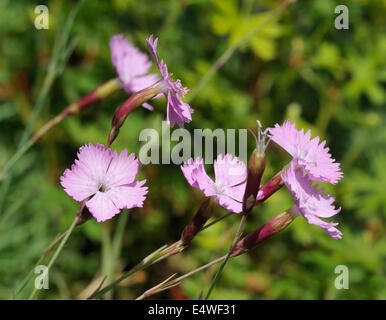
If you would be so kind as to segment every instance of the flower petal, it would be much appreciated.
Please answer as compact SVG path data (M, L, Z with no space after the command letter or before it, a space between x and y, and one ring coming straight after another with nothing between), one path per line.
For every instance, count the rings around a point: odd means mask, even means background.
M110 196L105 192L97 192L92 198L85 203L90 212L98 222L101 222L110 219L114 216L120 212L120 211L113 202Z
M139 76L132 78L132 80L124 86L126 91L129 92L133 93L139 91L148 87L152 85L159 80L159 77L155 74L146 74L148 75Z
M121 34L113 36L110 40L110 47L112 63L116 69L119 78L127 92L136 92L149 86L158 80L158 77L154 74L146 75L148 72L152 64L147 55L131 44L130 41Z
M176 122L180 128L184 128L184 122L189 123L192 119L191 115L195 112L189 105L183 102L181 98L179 93L175 92L173 94L169 90L166 97L168 102L167 107L167 120L173 128Z
M305 134L303 128L300 132L296 128L296 124L286 120L281 127L276 123L274 128L270 128L269 130L272 136L271 140L275 141L279 145L288 152L307 173L310 179L336 184L343 175L340 168L340 164L335 162L332 158L328 148L324 148L325 144L325 140L319 145L319 136L311 140L311 133L309 129Z
M242 203L239 202L228 196L224 194L222 194L215 197L214 201L226 209L235 213L239 213L242 212Z
M61 178L61 183L67 193L68 194L78 201L82 201L98 191L100 184L103 183L107 170L111 161L111 150L105 150L104 146L99 144L95 146L90 143L88 145L82 146L77 154L78 158L72 166L71 170L66 169Z
M342 232L336 228L334 227L338 225L338 223L327 222L320 219L320 218L313 216L307 216L306 219L310 224L312 224L320 226L324 232L328 234L330 236L336 239L341 239L342 237Z
M163 78L167 78L168 77L168 73L166 65L163 61L159 62L157 55L157 50L158 38L156 38L153 42L153 35L150 35L150 37L146 39L147 44L149 51L153 57L154 61L156 62L157 66L160 71Z
M234 157L230 154L226 154L223 158L222 154L219 154L214 162L215 179L216 183L221 183L227 186L235 186L245 181L247 177L247 170L245 164L236 157Z
M147 103L143 103L142 106L144 108L150 111L153 111L154 109L155 108L151 105Z
M206 173L203 163L203 159L197 158L195 162L191 157L188 162L181 166L181 169L185 177L190 185L195 188L198 188L203 191L206 196L211 196L216 194L214 182L209 177Z
M312 181L307 176L303 176L303 170L297 166L296 161L292 161L282 172L282 178L285 184L292 194L299 212L304 216L309 223L319 225L327 233L332 236L339 236L339 231L334 227L336 224L330 222L326 222L320 219L319 217L325 218L333 216L340 212L340 208L336 209L332 204L336 199L327 194L323 196L323 189L318 192L318 185L312 186Z
M226 187L224 190L223 194L241 203L242 203L244 194L245 192L246 183L244 183L236 186L230 187Z
M73 164L71 169L66 169L60 179L60 182L64 189L66 193L72 197L77 201L82 201L87 198L94 194L98 191L99 186L97 181L90 179L88 175L83 171L81 167Z
M142 207L143 203L146 198L145 196L148 192L148 187L142 187L147 180L143 180L141 181L137 181L133 183L128 185L124 185L112 188L106 192L117 208L122 209L130 209L136 207Z
M138 159L135 159L134 153L131 153L128 157L128 153L127 148L121 151L118 157L116 150L112 154L112 160L107 172L105 180L105 185L107 189L123 185L129 184L133 182L137 174L139 165Z

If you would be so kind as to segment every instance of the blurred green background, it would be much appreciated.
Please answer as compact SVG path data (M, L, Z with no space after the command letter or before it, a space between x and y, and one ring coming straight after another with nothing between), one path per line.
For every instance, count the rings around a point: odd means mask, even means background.
M326 140L334 157L341 163L345 178L335 187L328 186L343 211L333 219L340 223L344 239L336 241L300 217L284 231L251 252L229 262L211 298L220 299L386 299L386 129L385 101L386 63L385 1L381 0L362 0L342 1L325 0L321 1L297 1L236 51L226 63L190 102L194 110L193 121L185 127L191 131L195 128L256 128L256 118L266 126L271 126L288 118ZM145 38L153 33L160 38L158 51L176 77L193 90L221 54L263 20L282 1L226 0L88 1L84 4L75 20L71 35L77 37L76 46L66 66L53 84L35 130L69 104L116 75L111 63L108 42L112 34L123 33L140 49L147 52ZM56 127L16 163L8 192L0 195L0 298L9 298L55 236L69 227L79 205L64 192L58 178L73 162L78 148L85 143L105 143L114 111L128 96L122 91L81 114L67 119ZM177 165L147 165L140 168L139 177L148 179L149 193L143 208L132 210L100 225L93 219L75 230L50 273L50 289L39 292L39 297L50 299L85 298L105 273L119 275L125 266L132 266L161 245L178 241L181 232L204 198L201 191L190 188ZM52 53L54 43L76 1L2 1L0 5L0 168L14 153L33 111ZM109 297L120 299L132 299L173 273L185 273L226 253L238 225L239 217L233 216L201 233L186 251L127 279ZM126 148L137 155L141 145L137 137L143 128L159 129L165 117L165 99L154 101L155 112L139 108L129 116L113 146L119 150ZM289 207L293 201L287 189L283 188L264 204L255 208L246 225L246 232L251 232L274 215ZM167 299L198 298L202 289L207 289L216 267L185 280L181 285L153 297ZM267 150L266 181L291 158L272 143ZM111 261L111 239L123 215L128 215L118 261ZM334 29L334 7L345 3L349 9L349 30ZM39 4L49 5L49 30L36 30L34 7ZM346 265L349 269L349 290L337 290L334 285L337 265ZM19 297L26 298L32 290L33 280ZM227 212L217 205L215 217ZM249 152L253 150L253 139L249 138Z

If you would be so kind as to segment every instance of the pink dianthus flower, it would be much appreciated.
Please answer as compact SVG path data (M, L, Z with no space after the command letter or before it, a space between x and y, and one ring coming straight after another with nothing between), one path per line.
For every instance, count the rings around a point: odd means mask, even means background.
M139 164L133 152L130 156L125 148L119 155L116 151L111 151L100 144L94 145L90 143L87 145L80 147L75 162L70 169L66 169L60 179L62 185L66 193L79 202L86 200L85 203L88 209L93 216L99 222L107 220L119 213L121 209L130 209L136 207L142 207L148 191L148 187L142 187L147 180L138 181L134 181L138 171Z
M111 36L110 43L110 48L112 64L114 65L121 83L126 92L133 93L141 90L150 86L159 80L159 77L155 74L149 73L149 70L152 64L147 55L131 44L130 41L121 34ZM148 109L152 110L154 108L145 102L143 106Z
M242 202L246 183L247 171L244 163L231 155L232 154L226 154L223 158L221 153L214 162L215 182L210 178L205 171L203 159L197 158L194 162L192 158L185 164L180 167L185 177L190 185L195 188L199 188L207 197L214 196L214 201L226 209L239 214L242 210Z
M304 130L298 131L295 123L291 124L290 120L286 120L282 126L276 123L274 128L270 128L271 140L275 142L288 152L293 158L297 165L304 169L310 179L314 181L316 180L324 182L329 182L335 185L343 175L340 169L340 164L331 158L331 154L329 152L329 148L325 148L326 141L324 141L319 144L320 139L318 136L311 140L311 131L309 130L304 134Z
M183 128L185 122L189 123L192 119L191 115L194 111L188 104L182 101L181 96L183 96L190 90L185 87L183 87L180 80L175 81L171 79L172 74L168 72L167 66L162 59L159 63L156 51L157 49L158 37L153 42L153 34L147 39L146 39L149 50L155 61L162 76L161 81L163 85L163 89L161 93L166 97L167 101L167 120L172 128L176 122L180 128Z
M319 225L327 234L336 239L342 238L342 233L335 227L339 223L327 222L320 218L328 218L340 213L341 208L336 209L333 205L335 198L327 194L323 195L324 188L318 191L318 185L316 184L312 186L312 181L305 175L303 175L303 171L300 167L296 167L296 162L292 161L282 172L282 178L285 184L292 194L295 200L296 206L292 207L292 211L299 213L311 224Z

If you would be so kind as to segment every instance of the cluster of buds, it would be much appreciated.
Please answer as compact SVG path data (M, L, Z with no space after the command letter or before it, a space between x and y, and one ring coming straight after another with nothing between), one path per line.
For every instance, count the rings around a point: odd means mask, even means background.
M230 211L229 215L235 213L242 213L246 215L250 212L255 205L264 201L280 188L283 184L280 173L271 178L267 184L260 188L261 181L265 168L266 159L265 152L269 142L269 138L267 130L263 131L260 121L257 121L258 125L258 131L256 135L252 132L256 142L256 146L249 160L247 168L241 161L228 154L223 157L220 154L214 163L214 167L216 178L215 182L207 176L203 166L203 160L198 158L194 162L192 158L185 164L181 168L187 180L192 187L201 189L208 198L203 203L194 217L185 228L181 236L181 240L183 244L187 244L192 241L195 235L200 232L213 213L213 205L215 202L219 204Z
M216 201L225 208L229 208L229 203L224 196L232 195L235 202L242 191L242 208L238 209L237 204L232 206L234 214L241 212L246 216L254 206L260 204L276 192L285 184L294 197L296 204L287 210L275 216L262 226L242 239L230 250L229 257L235 257L252 249L266 239L280 232L290 224L297 216L302 215L309 223L318 225L330 236L337 239L341 238L341 232L335 228L337 223L327 222L319 218L329 217L338 213L340 209L335 209L332 204L335 199L329 195L323 195L323 190L318 191L318 185L312 185L312 178L318 177L320 180L335 183L342 175L339 168L339 164L335 163L324 146L325 142L318 144L320 138L310 139L310 133L305 134L287 121L281 127L277 125L273 128L262 130L261 123L257 120L258 126L257 136L253 132L256 142L256 147L249 159L245 175L247 182L239 183L243 176L241 166L234 167L229 163L223 162L221 166L215 165L215 173L222 171L218 176L226 180L232 180L232 173L238 170L237 179L232 183L213 182L206 174L200 161L190 161L182 167L185 177L192 186L200 188L208 196L215 196ZM297 157L287 165L262 187L260 186L266 163L265 152L268 144L271 139ZM181 240L184 244L191 241L197 232L199 232L212 214L208 199L201 207L197 214L184 230ZM308 173L305 177L302 168Z

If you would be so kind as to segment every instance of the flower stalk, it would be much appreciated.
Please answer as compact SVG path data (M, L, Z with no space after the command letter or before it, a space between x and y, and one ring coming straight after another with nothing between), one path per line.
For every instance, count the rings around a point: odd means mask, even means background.
M119 278L110 284L106 286L101 290L97 289L88 299L100 298L109 291L113 289L116 285L128 277L137 272L146 268L167 258L174 255L182 252L188 247L188 243L184 243L180 240L169 246L165 245L160 248L154 252L150 254L134 267L125 273ZM208 228L214 224L234 214L233 212L232 212L208 224L201 229L200 232Z
M46 123L12 156L4 166L0 173L0 182L7 174L7 173L20 158L43 136L56 125L62 121L69 116L79 114L83 111L88 108L92 105L106 98L122 88L121 84L117 78L110 80L103 84L99 86L91 92L81 98L77 101L70 104L59 114Z
M77 224L79 218L78 215L77 215L69 228L65 233L65 235L61 241L59 245L54 254L50 260L47 266L47 272L49 272L49 271L59 255L70 236ZM34 288L28 299L31 300L33 299L38 289L36 288Z
M259 244L265 240L285 229L298 215L296 207L291 207L291 208L277 215L268 221L267 223L257 230L248 235L237 243L229 253L206 264L175 279L175 274L163 281L159 284L148 290L135 300L141 300L149 297L155 294L171 288L180 284L182 280L223 261L222 266L228 259L236 257L253 249ZM239 231L241 230L242 223L240 223L239 230L236 234L240 235ZM205 299L209 298L210 291L209 291Z
M242 217L239 224L237 231L230 247L227 254L223 260L222 258L223 261L219 269L216 273L214 278L211 283L210 287L206 295L205 300L209 299L210 295L218 281L221 275L223 270L225 267L228 260L231 256L231 252L233 251L236 246L238 241L241 236L243 229L248 213L243 213Z
M141 295L135 300L143 300L143 299L151 296L159 292L161 292L176 286L180 284L182 280L205 269L218 263L226 259L227 255L225 255L213 261L209 262L209 263L198 268L175 279L172 278L174 278L176 274L174 274L159 284L148 290Z
M119 134L119 131L130 112L144 103L158 95L160 93L164 92L166 86L165 82L161 79L149 87L146 88L132 94L122 105L118 107L113 117L112 122L112 127L109 134L107 146L110 147L113 142Z
M232 250L229 257L234 257L244 253L254 248L263 241L269 238L285 229L299 214L291 208L277 215L272 218L260 228L249 234L237 243L237 244Z
M34 274L35 267L41 264L43 260L47 257L54 248L59 241L65 236L67 231L65 232L57 235L50 245L48 247L42 254L38 261L36 262L35 266L27 275L23 280L17 290L12 294L11 299L16 299L19 294L25 287L28 283Z
M119 283L131 275L152 265L171 256L180 253L187 247L183 245L181 241L178 241L169 246L165 245L161 247L146 257L139 263L116 280L111 283L102 289L95 292L87 299L93 299L101 297L115 287Z

